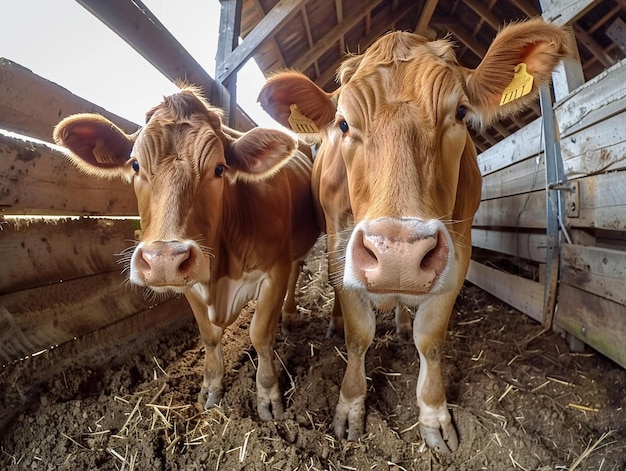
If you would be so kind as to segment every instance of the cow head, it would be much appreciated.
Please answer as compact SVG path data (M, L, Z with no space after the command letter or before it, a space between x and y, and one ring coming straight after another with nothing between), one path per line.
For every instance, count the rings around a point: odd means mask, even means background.
M238 180L253 181L269 177L296 151L296 139L279 131L258 128L241 135L222 125L220 112L208 104L193 87L185 87L181 92L165 98L163 102L148 112L146 125L131 136L100 115L80 114L65 118L54 129L54 141L67 149L69 158L82 170L97 177L106 178L120 177L133 184L137 199L142 232L141 240L130 257L130 282L159 292L172 290L182 292L197 282L207 282L211 277L212 258L216 257L220 247L219 232L224 215L224 200Z
M333 260L333 253L346 253L342 280L335 283L362 293L379 306L402 302L408 305L417 305L425 297L459 288L469 263L471 219L480 201L481 178L476 159L476 152L466 125L486 127L497 120L525 109L537 97L539 85L549 82L553 68L567 52L569 37L562 29L538 19L505 27L497 36L480 65L474 71L457 64L452 44L447 40L429 41L420 36L405 32L394 32L382 36L363 54L347 58L338 70L339 88L335 93L326 93L305 76L295 71L281 72L270 78L260 93L259 100L267 112L286 127L294 123L293 112L297 110L299 120L310 124L304 127L292 126L297 131L319 130L321 145L314 167L313 186L325 215L331 260L341 272L342 259ZM511 89L513 77L525 71L532 78L523 90L513 92L514 100L502 99Z

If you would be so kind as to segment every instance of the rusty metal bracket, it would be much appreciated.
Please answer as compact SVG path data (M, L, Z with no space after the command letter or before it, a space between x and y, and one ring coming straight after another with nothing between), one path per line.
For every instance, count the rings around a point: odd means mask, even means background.
M563 182L561 181L548 184L547 189L559 191L564 193L564 207L565 213L568 218L578 218L580 214L580 201L579 182L575 180L576 181L567 181Z

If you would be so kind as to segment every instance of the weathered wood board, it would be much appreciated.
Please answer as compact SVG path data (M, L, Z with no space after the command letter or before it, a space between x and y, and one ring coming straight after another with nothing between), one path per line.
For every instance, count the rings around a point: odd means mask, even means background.
M546 257L547 243L545 233L527 232L524 229L520 231L477 228L472 228L472 245L475 247L529 260L545 263Z
M66 89L35 74L21 65L4 58L0 58L0 83L2 83L2 93L0 93L0 128L5 129L48 142L52 142L52 131L55 125L63 118L72 114L90 112L102 114L127 132L132 133L137 129L138 125L107 111L103 108L74 95Z
M542 229L546 226L545 218L546 210L545 191L541 191L482 201L478 210L473 219L473 225L477 227L496 227Z
M626 368L626 305L614 302L607 299L579 289L567 284L561 284L558 309L555 315L555 325L565 330L592 347Z
M499 298L527 315L542 324L544 319L543 308L543 303L544 287L540 283L503 272L503 271L488 267L472 260L467 274L466 279L475 285Z
M567 217L566 224L573 227L583 227L616 231L626 231L626 171L620 171L601 174L578 179L579 194L577 200L579 215L575 217ZM568 201L575 195L567 195Z
M0 361L7 363L55 345L63 343L112 324L158 304L148 300L141 291L127 285L125 276L117 270L115 271L20 291L0 296Z
M569 285L626 306L626 251L614 250L596 247L587 247L578 245L564 244L562 248L561 268L562 272L561 281Z
M113 271L122 271L119 254L128 247L132 246L138 221L127 219L82 218L64 218L8 219L4 221L0 235L0 257L3 267L0 271L0 294L6 294L14 291L23 290L54 283L65 282L78 278Z
M75 215L134 216L138 214L136 199L132 185L119 180L105 180L86 175L80 171L60 152L44 144L14 138L0 134L0 210L2 214Z

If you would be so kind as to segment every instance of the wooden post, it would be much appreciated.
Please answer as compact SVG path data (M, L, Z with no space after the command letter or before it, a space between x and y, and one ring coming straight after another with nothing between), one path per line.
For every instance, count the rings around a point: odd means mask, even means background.
M229 55L237 48L240 32L242 5L242 0L220 0L221 5L220 28L216 61L216 76L219 80L220 72ZM224 98L222 107L226 115L227 121L230 127L235 127L237 99L236 93L237 79L237 73L236 71L225 78L222 83L230 95Z

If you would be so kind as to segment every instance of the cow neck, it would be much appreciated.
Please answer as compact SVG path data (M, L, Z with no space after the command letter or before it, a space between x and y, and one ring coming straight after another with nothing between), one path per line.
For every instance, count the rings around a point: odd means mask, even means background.
M259 229L263 223L261 211L263 195L258 189L257 185L237 180L235 183L226 183L224 187L223 207L221 225L217 242L220 247L215 249L220 255L220 274L225 274L232 279L241 279L243 273L257 268L258 262L255 252L255 247L259 237Z

